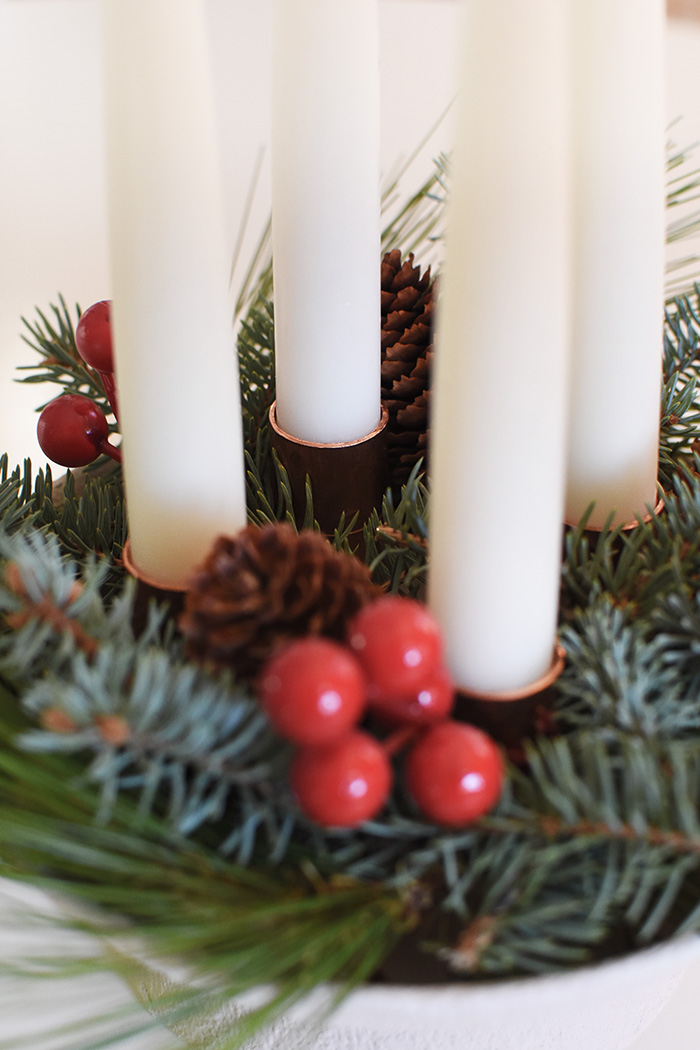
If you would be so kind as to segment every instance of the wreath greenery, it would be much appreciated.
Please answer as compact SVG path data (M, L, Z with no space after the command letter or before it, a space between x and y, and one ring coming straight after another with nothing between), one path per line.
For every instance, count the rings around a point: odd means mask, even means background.
M56 485L49 472L0 464L0 874L83 902L78 925L106 936L83 969L114 969L130 982L151 1013L136 1012L127 1029L165 1024L195 1049L204 1046L197 1027L233 997L262 984L272 988L267 1004L218 1035L221 1048L232 1048L321 983L334 982L340 996L365 980L408 979L402 963L410 957L428 978L469 981L558 970L622 953L700 928L700 471L696 388L700 374L700 288L671 296L666 307L660 470L666 510L627 533L609 529L592 539L581 526L565 535L560 634L568 655L547 730L525 742L496 810L472 827L450 832L422 820L399 787L380 817L354 831L329 832L314 825L296 809L286 781L287 747L273 734L248 687L190 663L164 611L154 606L142 634L131 629L135 586L121 564L127 517L119 468L109 461ZM239 338L250 519L255 524L292 519L288 478L270 451L265 412L274 395L273 320L269 260L262 250L241 296ZM396 592L420 595L428 556L429 491L417 468L405 486L387 493L365 528L366 558L377 581ZM62 300L27 325L27 340L39 357L25 379L88 394L110 411L98 377L84 367L74 347L74 316ZM387 226L384 248L423 242L438 229L445 165ZM108 947L126 920L151 957L183 957L192 968L192 983L171 984L136 958ZM677 172L679 155L671 155L670 206L695 193L697 179ZM126 1029L110 1037L84 1030L72 1045L81 1050L117 1044ZM56 959L48 968L57 975L75 971L76 962ZM333 542L347 550L349 523L340 523ZM313 496L308 492L307 524L313 525Z

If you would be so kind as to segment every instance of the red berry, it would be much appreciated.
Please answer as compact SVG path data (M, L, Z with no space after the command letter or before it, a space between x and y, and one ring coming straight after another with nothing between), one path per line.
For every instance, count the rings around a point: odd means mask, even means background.
M354 827L372 818L381 810L390 792L392 783L392 768L386 753L375 738L356 729L329 746L321 748L307 748L299 751L292 762L290 776L292 788L303 811L315 822L325 827Z
M494 806L501 793L504 776L504 767L499 749L490 737L473 726L452 721L446 721L429 728L413 747L407 757L405 773L407 787L422 812L434 822L448 826L462 826L477 820Z
M103 412L95 403L85 396L76 394L64 394L45 406L40 415L37 430L39 444L46 456L54 462L67 467L83 466L95 460L102 450L101 446L107 442L109 428Z
M433 615L423 604L408 598L386 595L363 607L351 621L348 633L348 642L364 669L369 681L369 700L412 698L433 679L442 663L442 643L440 629Z
M259 699L272 724L281 735L296 743L306 745L323 745L336 740L355 726L363 714L366 701L366 684L361 667L349 650L335 642L322 637L308 637L293 642L270 660L262 674L259 685Z
M439 721L448 717L452 711L455 698L455 690L453 682L447 670L441 667L435 672L434 676L415 693L407 698L371 700L371 706L378 715L387 717L393 722L414 725L428 725Z
M111 300L97 302L90 307L81 315L76 328L75 339L77 350L84 361L91 367L100 372L107 373L113 372L112 336L110 314Z

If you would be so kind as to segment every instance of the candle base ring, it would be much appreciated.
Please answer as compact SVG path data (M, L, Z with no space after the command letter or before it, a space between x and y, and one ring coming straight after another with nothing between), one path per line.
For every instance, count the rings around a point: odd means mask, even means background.
M534 734L538 710L549 707L552 687L563 671L566 657L564 648L557 642L551 665L545 674L532 684L517 690L501 692L483 692L460 689L457 693L455 713L459 719L481 728L507 747L518 748L524 738Z
M639 527L640 524L647 524L662 513L665 507L665 501L663 496L661 496L651 511L644 515L641 520L637 518L621 525L612 526L610 531L618 530L621 533L628 533ZM592 537L600 535L604 530L604 525L589 525L588 523L582 529L583 533ZM574 529L578 528L579 524L566 520L564 523L567 528Z
M122 560L125 568L129 575L137 581L137 589L132 616L132 625L136 636L142 634L147 624L149 607L152 601L167 607L168 620L176 623L184 605L185 591L166 585L143 573L134 563L131 548L130 539L127 539L122 551Z

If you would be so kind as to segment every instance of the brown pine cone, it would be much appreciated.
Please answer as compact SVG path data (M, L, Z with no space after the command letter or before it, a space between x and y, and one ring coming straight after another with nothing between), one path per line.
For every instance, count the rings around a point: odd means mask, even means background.
M427 466L430 365L433 351L433 312L434 288L429 268L422 277L419 268L413 265L413 253L402 263L400 250L396 249L384 255L381 268L382 334L382 397L389 411L389 459L393 480L400 483L405 482L413 466L422 456Z
M371 580L368 568L352 555L337 552L321 534L310 531L296 532L288 523L261 527L249 526L234 538L220 537L188 590L180 622L189 657L217 669L231 668L239 678L252 679L282 643L304 635L315 634L342 640L348 621L358 609L382 592Z

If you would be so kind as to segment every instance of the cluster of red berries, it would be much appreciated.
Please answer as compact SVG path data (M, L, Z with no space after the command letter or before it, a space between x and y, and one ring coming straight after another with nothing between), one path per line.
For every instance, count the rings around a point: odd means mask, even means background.
M119 449L110 444L108 422L102 409L89 398L80 394L63 394L46 405L40 415L37 430L39 445L48 458L62 466L77 467L91 463L101 454L106 454L120 462L121 456ZM116 389L113 372L112 337L109 301L101 301L93 305L80 316L75 333L76 348L85 363L99 373L114 413L117 417Z
M504 769L500 751L490 737L474 727L451 719L455 690L444 665L440 627L425 606L411 599L386 595L365 606L350 622L345 645L318 636L306 637L291 643L270 659L259 680L258 697L274 729L297 746L290 768L291 785L301 809L318 824L328 827L354 827L376 816L390 796L394 778L392 755L404 745L410 746L404 762L404 784L421 812L431 821L448 826L462 826L479 818L497 802L502 788ZM359 725L367 713L390 728L383 741Z

